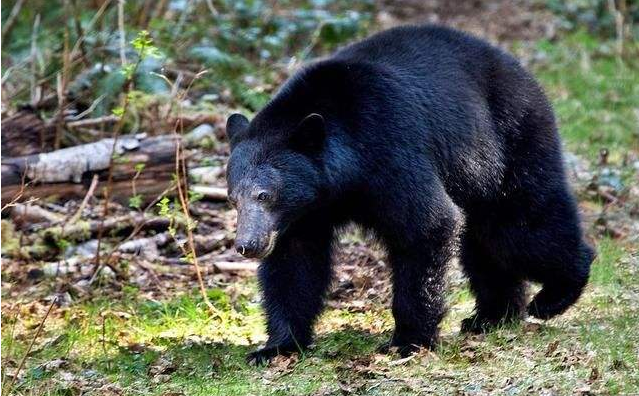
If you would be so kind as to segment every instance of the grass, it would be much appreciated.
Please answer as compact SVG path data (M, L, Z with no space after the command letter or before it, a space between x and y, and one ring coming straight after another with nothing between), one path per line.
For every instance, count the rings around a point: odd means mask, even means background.
M593 161L597 160L599 150L603 148L610 149L612 160L619 160L625 154L631 151L639 151L639 58L639 46L631 41L627 45L628 56L623 59L613 55L614 49L613 43L602 42L584 32L571 34L558 43L543 41L537 43L536 51L540 60L534 68L535 73L544 86L553 103L559 123L561 133L569 148Z
M370 300L363 309L328 309L317 324L318 336L313 349L296 359L280 359L268 368L255 369L244 364L244 355L265 339L255 280L249 277L229 287L209 290L209 297L221 313L220 317L210 317L196 291L158 301L148 299L135 288L128 286L118 293L63 308L55 309L29 358L16 394L33 395L79 395L80 389L97 394L164 395L310 395L495 394L512 395L535 394L639 394L639 257L635 251L611 239L597 240L598 257L593 266L591 280L583 299L565 315L544 323L530 322L520 326L507 326L480 338L459 335L459 321L470 314L474 303L466 284L455 285L448 294L450 311L443 324L441 345L435 352L424 352L404 362L396 356L377 354L375 349L390 337L393 321L387 306ZM639 105L639 78L636 61L623 62L602 53L602 45L584 34L576 34L559 43L540 42L538 48L546 59L534 67L555 105L567 147L593 160L602 146L608 147L616 158L637 147L637 109ZM6 295L3 287L3 299L17 303L2 315L2 362L20 360L47 307L31 300L28 291L18 298Z

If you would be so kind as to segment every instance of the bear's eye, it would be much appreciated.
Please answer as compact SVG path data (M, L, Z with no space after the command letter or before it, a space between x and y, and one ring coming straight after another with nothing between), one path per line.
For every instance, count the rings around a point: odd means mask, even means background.
M262 191L264 192L260 192L257 196L257 200L263 202L270 201L271 199L271 195L266 192Z

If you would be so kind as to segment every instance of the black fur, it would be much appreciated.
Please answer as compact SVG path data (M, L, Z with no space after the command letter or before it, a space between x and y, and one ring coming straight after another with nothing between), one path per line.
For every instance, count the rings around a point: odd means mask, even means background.
M540 282L544 287L528 306L528 313L544 320L561 313L577 300L588 278L593 251L583 240L577 209L564 175L560 143L551 106L537 82L513 57L476 38L441 26L405 26L385 31L343 49L330 58L309 65L295 75L241 133L234 131L234 145L228 169L229 195L240 203L239 222L243 221L241 203L256 186L270 190L276 196L267 204L279 236L272 253L264 259L259 272L270 338L265 348L249 356L258 361L306 347L311 341L313 322L322 309L322 302L331 278L331 247L336 228L352 221L374 232L387 249L393 272L394 292L392 307L396 328L390 344L405 354L420 346L434 347L444 311L444 271L458 244L461 260L477 299L475 316L464 320L463 330L480 331L505 320L517 320L525 314L525 281ZM300 128L300 123L313 112L322 116L313 120L313 130Z

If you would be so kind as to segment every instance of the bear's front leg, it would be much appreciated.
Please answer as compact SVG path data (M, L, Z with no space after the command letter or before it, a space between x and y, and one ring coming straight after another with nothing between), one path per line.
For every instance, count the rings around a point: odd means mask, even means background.
M457 227L454 218L429 232L428 236L417 239L407 238L389 249L390 257L393 273L394 292L392 304L392 310L395 321L395 329L389 347L397 347L401 356L405 357L423 347L433 349L437 342L439 325L445 313L445 301L444 297L445 283L444 277L447 263L452 256L456 242L456 231Z
M260 266L258 275L263 297L262 304L267 320L268 341L264 347L248 355L247 362L258 365L266 363L275 356L303 351L312 341L312 328L316 318L323 308L323 301L331 279L331 256L332 230L327 227L321 229L315 225L306 228L298 227L288 230L287 235L281 237L271 255L264 259Z

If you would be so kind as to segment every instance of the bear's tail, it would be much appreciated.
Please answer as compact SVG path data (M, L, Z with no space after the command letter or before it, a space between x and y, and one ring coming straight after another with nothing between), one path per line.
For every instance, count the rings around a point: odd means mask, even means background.
M595 257L594 251L588 245L584 244L580 249L580 253L572 266L566 266L561 273L554 274L554 278L543 283L542 289L533 299L528 306L528 314L537 318L544 320L549 319L564 312L577 301L588 281L591 264Z

